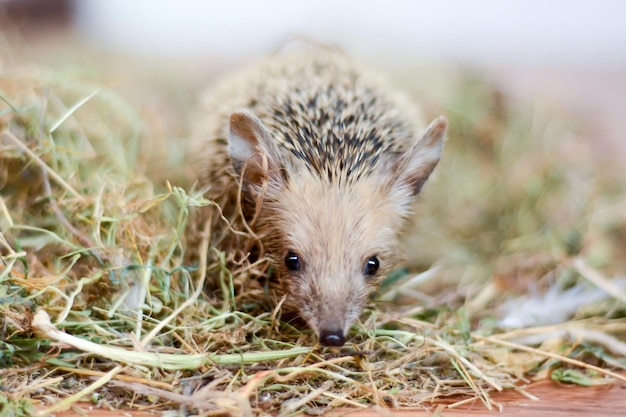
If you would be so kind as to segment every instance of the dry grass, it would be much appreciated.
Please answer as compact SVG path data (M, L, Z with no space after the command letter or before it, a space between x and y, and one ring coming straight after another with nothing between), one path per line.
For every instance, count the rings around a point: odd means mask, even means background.
M512 106L502 94L481 79L467 74L447 79L448 90L432 103L432 112L448 114L452 128L443 161L422 199L415 236L408 240L409 268L395 273L352 331L349 347L334 352L317 346L310 331L280 320L280 309L268 310L264 302L235 289L239 278L223 267L223 255L215 253L211 266L194 261L191 252L207 252L209 229L191 237L186 234L191 213L208 203L181 179L183 169L164 182L157 179L168 175L146 175L152 165L154 119L145 118L113 91L83 75L78 77L15 65L6 68L0 80L0 254L0 369L0 409L26 414L33 405L46 415L85 399L101 407L152 410L179 408L202 415L319 412L334 407L423 407L445 397L478 398L489 408L497 408L489 393L521 385L534 378L552 378L585 385L623 379L626 331L623 276L626 264L626 179L607 163L594 160L590 142L581 141L563 121L526 106ZM556 287L564 298L568 289L583 288L584 293L600 288L610 295L573 308L564 325L536 324L514 331L498 326L507 297ZM177 166L181 152L168 152L167 166ZM206 293L203 289L209 280L222 290ZM170 89L183 88L184 81L171 81Z

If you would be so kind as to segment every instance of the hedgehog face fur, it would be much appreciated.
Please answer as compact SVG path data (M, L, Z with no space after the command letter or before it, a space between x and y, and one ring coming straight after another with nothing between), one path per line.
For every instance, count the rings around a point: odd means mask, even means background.
M306 174L292 177L286 189L280 191L267 207L268 212L274 212L281 230L274 230L280 238L276 263L289 295L288 301L296 308L325 345L342 345L350 326L359 315L370 294L375 290L380 278L396 264L398 252L397 243L397 232L405 213L403 208L396 205L384 179L373 176L356 183L351 187L329 187L314 176ZM297 257L297 265L293 265L293 256Z
M234 109L229 118L227 147L232 170L227 177L241 182L242 200L258 202L252 226L276 268L278 278L287 295L286 304L300 313L325 346L341 346L350 327L357 318L382 277L396 266L400 257L399 236L416 196L438 162L447 125L444 118L436 119L422 135L404 102L391 97L378 85L339 58L301 59L268 65L262 78L257 74L243 84L253 99ZM203 163L219 164L219 155L224 149L224 139L218 139ZM217 183L216 173L225 171L213 168L207 177ZM239 190L238 183L221 183L227 188ZM223 211L234 210L223 203Z

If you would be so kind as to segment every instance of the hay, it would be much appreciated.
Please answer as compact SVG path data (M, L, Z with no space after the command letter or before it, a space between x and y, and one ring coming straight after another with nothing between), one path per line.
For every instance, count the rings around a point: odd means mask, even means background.
M16 65L5 68L0 84L0 251L1 407L23 416L37 407L41 416L71 407L76 401L88 401L108 409L164 410L178 407L199 415L321 412L333 407L384 407L421 408L453 395L459 401L453 407L478 398L488 409L497 408L489 393L522 386L531 379L551 378L587 385L623 380L626 325L623 290L617 276L624 271L626 247L625 182L609 165L596 163L577 138L565 138L571 130L525 105L515 109L494 87L469 74L449 79L450 88L433 107L449 116L452 128L441 165L422 198L414 237L408 240L409 268L393 274L350 334L350 346L335 351L318 347L310 330L282 321L279 306L269 310L257 292L249 294L224 266L226 256L208 247L209 228L190 233L189 223L199 207L211 204L185 182L162 182L146 174L152 165L151 126L114 92L87 77L68 79L62 74ZM576 309L564 324L505 330L498 323L506 297L555 286L565 290L576 287L600 288L610 295ZM206 251L212 251L212 264L204 265ZM219 290L204 292L208 280ZM179 181L180 171L167 180Z

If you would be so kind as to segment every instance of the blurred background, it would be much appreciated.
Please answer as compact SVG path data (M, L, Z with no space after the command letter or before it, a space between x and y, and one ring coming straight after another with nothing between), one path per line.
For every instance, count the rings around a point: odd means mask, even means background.
M357 58L373 62L382 69L409 67L417 62L426 63L436 68L460 66L482 70L507 93L525 100L534 100L578 114L592 125L593 138L607 154L626 160L626 43L626 2L614 0L584 1L572 0L505 2L493 0L463 1L337 1L327 0L305 1L272 0L260 2L238 0L225 2L205 2L189 0L106 0L0 0L0 31L5 37L3 48L12 42L5 40L8 32L19 33L19 40L35 57L64 56L60 51L69 47L93 51L103 51L133 58L143 57L166 67L188 68L190 63L205 62L204 72L220 72L277 49L293 38L302 38L338 46Z

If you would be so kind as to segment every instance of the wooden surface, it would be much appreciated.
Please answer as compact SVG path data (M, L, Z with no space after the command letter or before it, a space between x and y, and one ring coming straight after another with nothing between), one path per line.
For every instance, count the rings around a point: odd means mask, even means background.
M560 384L549 381L542 381L529 386L526 391L540 399L536 401L532 400L517 392L509 390L502 393L494 393L490 397L502 407L501 413L496 409L489 411L478 399L453 409L446 407L450 404L456 402L460 399L452 399L446 403L435 404L430 410L417 411L382 409L370 409L364 410L342 409L326 414L331 416L372 417L396 416L401 417L442 416L466 416L481 417L491 416L556 417L626 417L626 386L620 383L587 388ZM79 407L91 417L110 417L124 415L130 417L145 417L159 415L142 412L110 411L93 409L88 405L83 405ZM82 417L86 415L71 411L54 414L58 417Z

